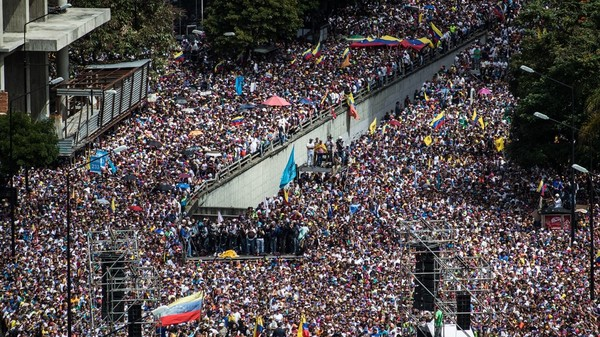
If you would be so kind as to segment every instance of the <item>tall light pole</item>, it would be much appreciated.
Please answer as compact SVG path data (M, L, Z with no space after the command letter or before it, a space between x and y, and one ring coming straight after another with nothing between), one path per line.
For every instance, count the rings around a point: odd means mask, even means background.
M570 89L571 93L571 114L570 118L571 138L571 165L575 164L575 131L577 130L574 125L575 117L574 92L573 86L567 84L550 77L544 74L540 73L529 67L521 64L520 69L528 73L534 73L542 77L550 80L560 85ZM571 244L575 241L576 218L575 217L576 197L575 180L575 169L571 167L570 177L571 193L571 199L570 197L571 205Z
M590 255L590 265L589 269L590 275L589 274L590 279L589 283L590 299L593 302L595 298L595 257L594 234L594 204L595 194L593 182L592 175L587 169L577 164L573 164L572 168L587 175L588 179L589 192L590 214Z
M71 188L70 184L71 174L74 171L99 160L111 154L117 154L129 148L125 145L121 145L100 156L94 157L93 159L80 164L70 169L65 172L66 180L66 189L67 197L66 195L67 202L66 206L67 210L66 228L67 234L66 232L67 247L66 251L67 257L67 336L72 337L72 306L71 299L72 295L71 290L72 286L71 275Z
M24 58L23 56L24 64L24 75L23 79L24 85L24 92L26 97L25 104L25 112L30 114L29 100L28 83L29 85L28 76L28 52L26 43L27 43L26 37L27 31L27 25L50 15L63 13L68 8L72 7L72 5L67 3L60 6L54 7L44 15L35 18L27 22L23 26L23 46Z

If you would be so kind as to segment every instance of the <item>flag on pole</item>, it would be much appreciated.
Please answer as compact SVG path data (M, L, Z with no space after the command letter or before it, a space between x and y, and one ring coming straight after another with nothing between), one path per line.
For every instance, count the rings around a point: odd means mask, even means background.
M162 326L167 326L197 320L200 316L201 310L203 306L204 296L202 292L199 292L180 299L166 306L162 306L152 311L152 313L160 322Z
M438 29L432 21L430 24L434 41L435 42L439 41L442 37L443 36L442 32Z
M321 53L321 49L322 47L320 41L319 41L317 45L312 51L312 55L315 57L319 57Z
M494 143L496 148L498 152L500 152L504 150L505 146L505 142L504 137L500 137L496 139L495 138Z
M445 114L446 113L442 112L439 114L431 121L430 125L436 130L438 130L445 122Z
M289 204L289 194L287 188L284 188L283 190L284 202L287 204Z
M238 76L237 75L235 82L235 87L236 93L237 95L241 95L243 91L244 80L244 76L240 76L242 75Z
M482 116L481 115L478 119L478 122L482 130L484 130L486 125L484 121Z
M259 337L262 333L264 329L264 325L263 320L261 316L257 316L256 319L256 323L254 329L253 337Z
M369 129L371 135L375 133L377 125L377 118L374 118L373 122L370 124Z
M279 188L283 188L294 179L295 179L297 174L296 169L296 165L294 155L295 147L292 147L292 149L286 166L283 171L279 186Z
M359 119L359 118L354 102L354 100L352 92L350 92L347 98L347 103L349 107L349 110L350 116L354 118L355 119Z
M347 56L348 56L350 52L350 48L348 47L346 47L342 53L342 57L341 57L343 61L346 57Z
M304 60L308 60L313 56L312 51L312 50L313 49L309 48L301 54Z
M320 106L324 106L323 105L325 102L327 98L329 93L329 89L326 89L326 91L322 98L320 102Z
M303 313L301 316L300 323L298 327L297 333L297 337L309 337L308 328L308 324L304 315Z

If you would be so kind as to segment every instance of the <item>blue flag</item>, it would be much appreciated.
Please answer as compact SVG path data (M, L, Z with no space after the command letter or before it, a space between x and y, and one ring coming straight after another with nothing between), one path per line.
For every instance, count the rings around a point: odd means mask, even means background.
M102 172L102 168L105 167L107 158L107 152L102 150L97 150L95 154L96 155L91 156L90 159L90 172L101 174Z
M109 159L108 162L108 164L111 170L111 173L114 174L117 172L117 168L115 164Z
M236 77L235 86L235 88L237 95L241 95L244 83L244 77L240 75Z
M296 165L294 157L294 152L295 148L293 147L289 157L288 162L282 174L281 180L280 183L279 188L283 188L296 177L297 174L296 169Z

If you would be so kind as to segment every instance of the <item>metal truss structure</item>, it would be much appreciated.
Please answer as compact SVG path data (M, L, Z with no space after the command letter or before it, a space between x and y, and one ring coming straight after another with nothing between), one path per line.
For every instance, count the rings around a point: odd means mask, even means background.
M128 308L135 303L144 306L154 306L154 302L158 301L157 273L150 261L144 261L139 250L137 230L108 230L106 231L91 231L87 233L89 271L89 291L91 299L90 316L91 331L105 332L122 327L127 323L127 317Z
M458 231L447 222L443 220L423 220L403 221L398 222L398 234L406 251L412 255L410 261L416 261L418 254L429 254L434 256L433 272L416 271L414 263L402 265L403 270L412 280L413 285L419 285L433 298L435 306L442 310L446 323L458 323L457 315L470 313L475 320L486 319L481 316L493 313L484 300L487 296L488 285L492 278L492 270L488 262L478 255L471 255L461 250L460 245L456 236ZM469 294L471 301L471 312L463 312L458 310L457 299L458 294ZM425 274L434 275L436 293L430 290L420 280ZM420 321L415 315L416 309L409 313L413 322Z

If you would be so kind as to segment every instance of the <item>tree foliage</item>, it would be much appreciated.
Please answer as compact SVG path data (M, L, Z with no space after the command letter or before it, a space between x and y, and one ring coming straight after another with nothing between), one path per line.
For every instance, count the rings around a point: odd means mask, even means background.
M510 90L521 99L513 120L511 133L512 141L508 148L509 153L513 159L525 165L568 165L571 151L571 125L583 132L577 132L577 159L592 155L590 151L600 145L597 132L590 132L590 128L600 124L600 105L592 102L600 102L599 94L600 78L597 73L600 68L600 39L597 33L600 28L600 0L566 1L533 0L527 3L519 18L518 24L523 27L525 35L521 44L521 53L512 57L511 66L513 77ZM537 110L566 125L550 121L540 120L532 115ZM519 69L521 65L526 65L535 70L538 74L527 73ZM573 87L574 105L571 104L571 90L569 86Z
M213 2L207 10L208 14L205 20L205 28L209 39L216 52L226 54L238 53L248 48L266 44L283 39L289 39L295 37L296 32L302 23L302 11L311 6L299 8L298 0L222 0ZM228 32L233 32L236 36L223 36Z
M155 68L163 65L170 54L175 42L173 31L173 24L178 15L182 15L181 11L172 6L169 1L159 0L73 0L72 4L76 7L111 8L111 20L102 26L76 42L73 47L72 60L81 65L92 63L110 62L146 58L152 58Z
M34 121L25 113L15 112L12 118L13 154L13 169L17 169L21 167L45 167L56 161L59 152L57 144L58 140L52 119L48 119L41 121ZM0 119L0 159L0 170L4 173L10 173L10 133L11 125L9 116L2 116Z

